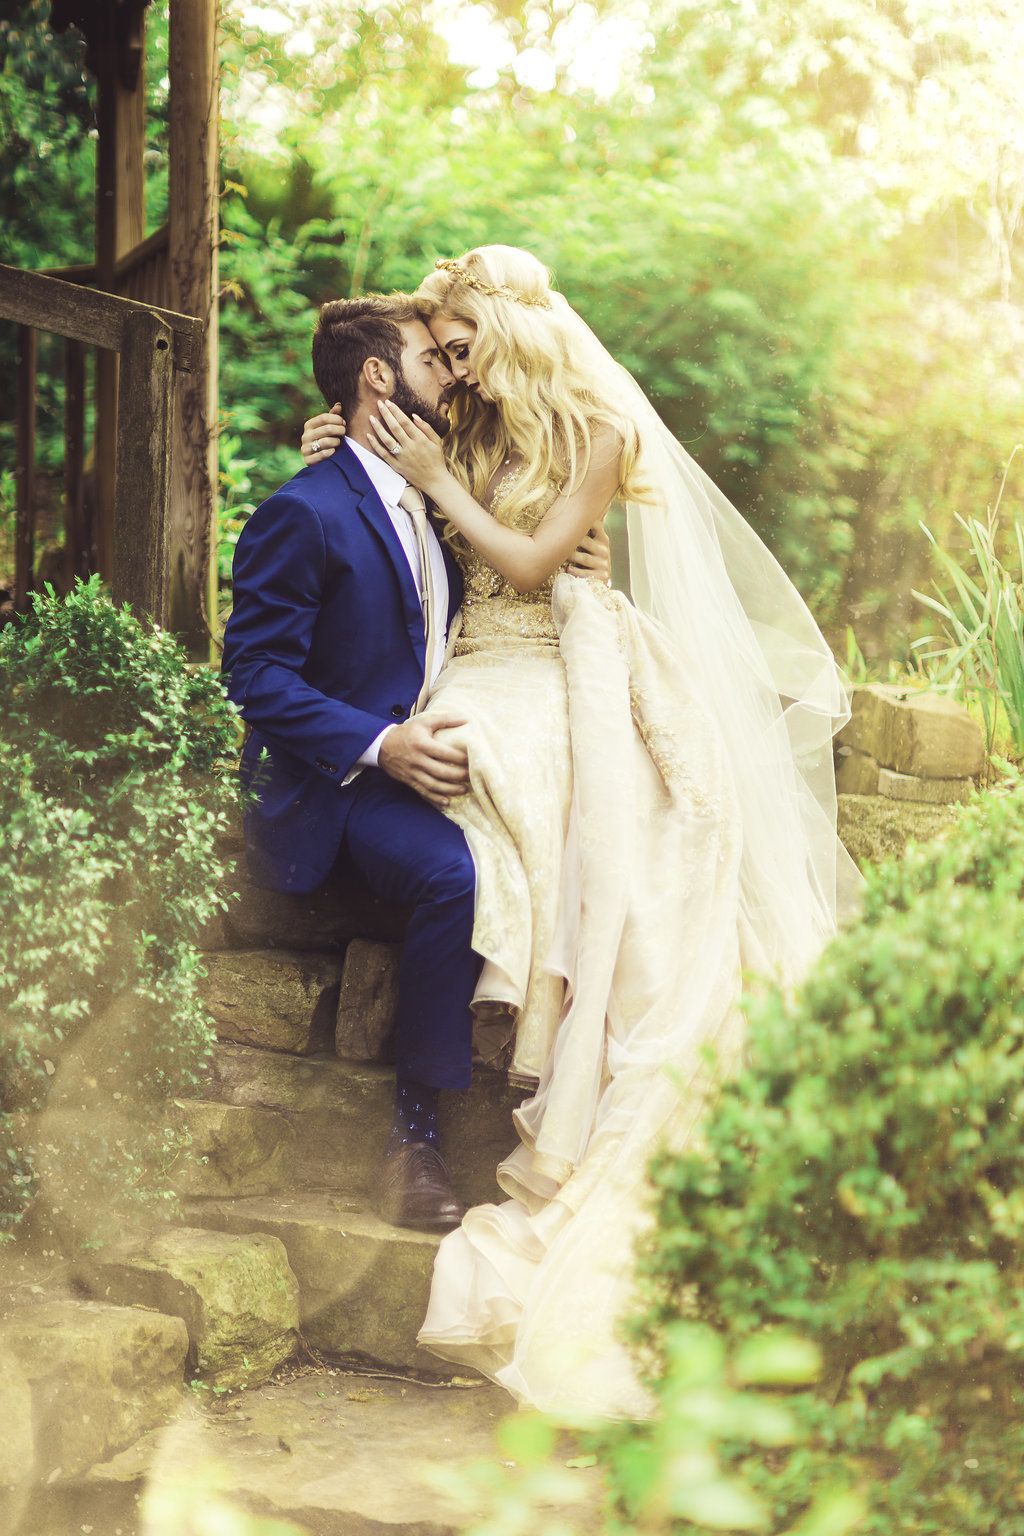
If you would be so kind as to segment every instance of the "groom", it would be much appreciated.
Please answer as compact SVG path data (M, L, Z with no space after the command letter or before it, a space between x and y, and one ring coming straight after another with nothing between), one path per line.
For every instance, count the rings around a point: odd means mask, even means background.
M322 310L313 342L313 374L326 402L340 402L348 435L334 456L301 471L257 509L239 537L234 561L234 608L225 633L223 661L230 695L252 728L242 755L242 782L257 793L245 819L247 857L254 879L277 889L306 893L320 885L340 856L376 896L411 908L400 961L394 1111L380 1183L380 1213L396 1224L442 1230L457 1226L463 1215L438 1148L438 1090L468 1088L471 1074L470 1002L481 962L471 947L475 890L473 864L461 830L440 813L450 797L468 789L466 753L436 736L444 726L465 723L450 716L415 717L427 658L421 549L427 555L434 607L432 673L440 670L448 626L462 599L459 569L428 523L416 536L414 515L404 508L406 481L371 450L368 422L386 398L445 433L453 379L411 301L399 295L330 302Z
M409 498L407 483L373 448L368 424L386 398L445 434L453 379L411 300L397 294L330 302L323 307L313 341L313 369L323 399L340 404L348 429L338 451L301 471L257 509L239 536L234 562L234 608L225 633L223 665L230 695L252 728L242 754L242 783L256 793L245 818L247 857L254 879L277 889L306 893L321 884L339 858L378 896L411 908L400 964L396 1033L396 1094L380 1184L380 1213L395 1224L445 1231L463 1216L438 1148L437 1103L440 1088L468 1088L471 1071L471 999L481 963L471 946L475 898L474 868L461 830L441 814L449 799L469 788L466 752L437 738L438 730L465 722L450 715L418 719L415 708L442 666L445 636L462 598L462 578L450 554ZM610 576L607 539L587 540L573 567L579 574Z

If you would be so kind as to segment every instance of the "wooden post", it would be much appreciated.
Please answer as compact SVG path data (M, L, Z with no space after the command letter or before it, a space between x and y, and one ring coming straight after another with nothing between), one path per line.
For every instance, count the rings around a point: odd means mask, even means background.
M35 524L35 456L38 331L22 324L18 329L17 362L15 592L14 602L17 611L26 612L28 607L28 594L33 590L33 567Z
M85 374L85 348L79 341L68 339L65 344L65 444L64 475L64 520L67 567L70 578L85 577L88 573L90 561L89 536L86 526L84 486Z
M116 292L116 263L145 237L143 153L145 149L144 31L144 0L103 0L94 10L90 34L90 59L95 61L97 86L96 285L106 292ZM95 542L99 571L109 579L113 566L113 535L118 387L118 358L101 350L96 355L95 470L96 506Z
M174 407L174 337L171 327L156 314L144 312L130 316L121 353L121 382L117 442L117 490L114 530L113 598L116 603L128 602L138 614L147 613L160 625L167 625L167 522Z
M196 658L209 659L212 645L211 628L216 611L217 357L218 123L217 0L175 0L170 9L169 206L170 308L200 318L205 324L205 352L194 372L176 380L176 430L172 469L169 542L170 602L168 624Z

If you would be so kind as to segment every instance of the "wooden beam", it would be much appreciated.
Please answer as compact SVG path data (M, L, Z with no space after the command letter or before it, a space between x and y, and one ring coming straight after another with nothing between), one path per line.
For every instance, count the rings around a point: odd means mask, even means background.
M145 238L145 191L144 166L146 111L144 58L145 48L145 7L133 1L105 0L96 7L103 35L101 46L93 50L97 79L97 112L96 261L98 286L113 291L116 264Z
M17 611L24 612L28 610L28 595L33 589L33 569L35 526L35 455L38 336L37 330L21 325L18 332L17 365L15 582L14 604Z
M209 659L212 647L211 620L216 611L217 365L218 105L217 0L175 0L170 9L169 58L169 184L168 197L170 302L175 308L201 318L205 324L204 353L189 377L176 380L176 435L172 471L170 522L170 625L197 659Z
M144 6L136 0L98 0L92 7L96 19L89 49L97 80L96 285L111 294L116 291L116 263L145 237L145 189L143 165L145 130ZM113 563L113 530L117 441L118 360L107 351L96 356L94 471L96 513L94 535L99 571L110 580Z
M47 276L0 265L0 319L7 319L115 352L122 351L130 315L154 313L151 307ZM175 369L189 372L196 367L202 355L203 323L195 317L163 309L155 311L172 332L172 359Z
M121 397L117 435L117 470L114 536L113 601L130 604L137 614L147 613L161 626L167 622L167 525L174 404L173 330L158 314L144 310L129 319L121 355Z
M86 526L84 485L85 427L85 348L81 342L69 338L65 344L65 423L64 446L64 524L67 567L70 578L88 576L90 564L89 534Z

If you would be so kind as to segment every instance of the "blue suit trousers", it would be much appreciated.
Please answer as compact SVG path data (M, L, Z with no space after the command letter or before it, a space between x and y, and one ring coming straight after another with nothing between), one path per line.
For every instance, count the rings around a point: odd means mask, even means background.
M365 769L347 789L352 799L340 851L376 897L412 907L402 950L396 1032L396 1075L443 1089L466 1089L470 1082L471 1032L470 1002L482 962L471 946L475 904L475 869L462 831L413 791L388 777L381 769Z

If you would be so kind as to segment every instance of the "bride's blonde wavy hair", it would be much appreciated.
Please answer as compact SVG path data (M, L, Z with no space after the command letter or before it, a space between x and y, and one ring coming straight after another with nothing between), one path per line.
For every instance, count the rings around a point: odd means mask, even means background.
M563 296L551 290L548 270L531 253L507 245L482 246L438 267L420 285L412 297L427 324L438 313L474 326L473 368L489 402L461 389L453 399L446 451L454 474L478 501L482 499L497 469L513 450L524 460L524 468L502 509L506 517L543 499L553 484L564 490L577 486L588 469L595 434L609 428L620 444L619 497L645 500L637 474L638 443L635 427L614 401L599 398L575 356L569 317L576 318Z

